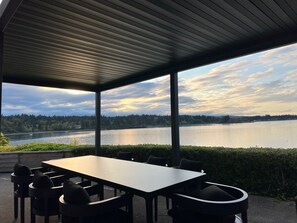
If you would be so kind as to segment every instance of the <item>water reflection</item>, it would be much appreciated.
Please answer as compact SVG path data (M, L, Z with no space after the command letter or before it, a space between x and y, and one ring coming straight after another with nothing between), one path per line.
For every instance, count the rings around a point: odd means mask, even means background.
M221 125L220 124L196 126L180 127L181 142L182 145L220 146L229 147L254 147L293 148L297 148L297 120L293 121L285 121L263 122L248 123ZM152 144L171 144L171 128L144 128L142 129L107 130L102 132L101 137L102 144L119 145ZM94 131L86 131L84 132L56 132L46 133L20 134L12 136L8 136L11 140L11 145L22 144L30 142L47 142L64 143L69 144L74 140L78 142L78 144L88 144L93 145L95 142L95 135Z

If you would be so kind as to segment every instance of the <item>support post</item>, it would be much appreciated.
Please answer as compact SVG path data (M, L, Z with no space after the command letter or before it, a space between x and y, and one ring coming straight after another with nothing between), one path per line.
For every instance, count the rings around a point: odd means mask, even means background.
M2 31L0 34L0 132L2 132L2 94L3 96L2 91L3 75L3 58L4 52L3 54L4 48L4 34Z
M176 167L179 163L180 159L180 144L179 125L179 117L178 98L178 77L177 73L171 73L170 76L170 84L171 104L171 127L172 147L172 165Z
M99 91L100 92L96 92L95 101L95 112L96 118L95 118L96 123L95 136L95 155L99 155L101 143L101 92Z

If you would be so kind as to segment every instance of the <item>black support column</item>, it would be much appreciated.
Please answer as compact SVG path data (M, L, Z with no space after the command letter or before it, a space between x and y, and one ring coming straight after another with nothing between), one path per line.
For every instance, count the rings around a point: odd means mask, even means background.
M4 65L3 60L4 40L4 34L2 31L0 34L0 132L2 132L2 91L3 75L3 63Z
M96 121L95 138L95 155L99 155L101 143L101 92L96 92L95 101L95 109Z
M173 73L171 74L170 75L170 83L171 103L171 127L172 147L172 165L176 167L179 163L180 157L180 144L179 125L179 117L178 98L178 77L177 73Z

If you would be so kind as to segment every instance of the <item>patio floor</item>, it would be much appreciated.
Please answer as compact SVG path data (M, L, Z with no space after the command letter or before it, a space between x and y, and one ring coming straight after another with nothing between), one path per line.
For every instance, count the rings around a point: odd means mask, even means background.
M264 197L249 195L249 202L248 217L249 223L296 223L297 219L294 202L282 201L276 199ZM10 173L0 173L0 192L1 196L0 203L0 223L8 223L19 222L18 220L14 222L13 215L13 192L12 194L13 187L10 181ZM135 195L134 200L134 223L140 223L145 222L145 208L144 199ZM159 199L159 210L158 223L167 223L172 222L171 218L167 216L167 211L165 207L165 200L162 196ZM26 222L30 223L29 208L29 199L26 199ZM113 190L106 187L105 192L106 196L112 196ZM51 223L59 223L57 216L52 216L50 220ZM37 216L37 223L43 222L43 218Z

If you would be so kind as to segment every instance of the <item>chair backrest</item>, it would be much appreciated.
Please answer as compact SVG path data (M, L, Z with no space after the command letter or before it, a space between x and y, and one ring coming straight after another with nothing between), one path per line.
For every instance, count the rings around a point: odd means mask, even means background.
M121 152L118 152L116 157L117 159L126 160L132 160L133 156L133 153L131 152L119 151Z
M180 162L179 167L181 169L193 171L201 172L203 165L204 164L200 161L196 161L188 159L182 158Z
M168 159L165 157L159 157L151 155L148 158L146 163L156 165L162 166L166 166Z

